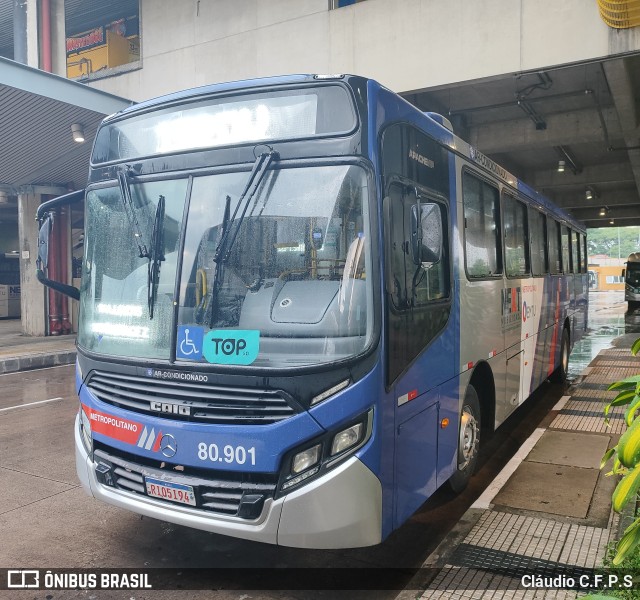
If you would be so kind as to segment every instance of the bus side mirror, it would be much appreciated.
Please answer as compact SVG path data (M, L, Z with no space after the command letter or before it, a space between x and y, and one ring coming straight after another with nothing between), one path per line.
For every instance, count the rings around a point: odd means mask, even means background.
M80 291L76 287L57 281L52 280L47 277L51 233L54 226L54 214L53 210L61 206L69 205L84 200L84 189L52 199L41 204L37 210L36 219L39 223L38 246L38 254L36 262L36 276L40 283L74 299L80 300Z
M621 278L625 278L626 273L626 269L622 269L621 275L623 277Z
M417 203L411 207L411 252L413 263L418 266L429 268L441 260L442 252L442 243L443 237L441 207L436 203Z

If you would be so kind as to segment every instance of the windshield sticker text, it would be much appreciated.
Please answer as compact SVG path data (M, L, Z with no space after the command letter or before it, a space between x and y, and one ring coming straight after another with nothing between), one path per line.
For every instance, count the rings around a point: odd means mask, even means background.
M203 352L205 359L209 362L214 364L237 365L248 365L253 363L259 354L260 332L256 330L214 330L206 334L203 344Z
M147 377L152 377L157 379L172 380L176 380L190 382L199 382L208 383L209 379L208 375L200 373L192 373L180 371L168 371L149 368L146 372Z

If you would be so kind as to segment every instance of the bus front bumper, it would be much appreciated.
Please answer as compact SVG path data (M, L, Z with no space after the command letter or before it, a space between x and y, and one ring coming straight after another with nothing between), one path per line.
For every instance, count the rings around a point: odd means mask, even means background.
M167 502L132 492L128 492L102 484L96 477L96 465L88 454L82 441L77 416L75 426L76 470L83 488L90 495L109 504L149 517L214 533L256 541L294 547L326 549L370 546L381 542L382 522L382 488L379 480L356 456L352 457L322 477L280 498L267 500L259 518L250 521L236 517L228 517L191 507Z

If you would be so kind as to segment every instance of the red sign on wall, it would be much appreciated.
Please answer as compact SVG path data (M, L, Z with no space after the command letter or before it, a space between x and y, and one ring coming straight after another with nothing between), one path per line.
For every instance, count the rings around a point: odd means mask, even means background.
M66 39L66 50L67 54L80 51L91 47L101 45L105 43L105 31L104 27L99 27L78 37L71 37Z

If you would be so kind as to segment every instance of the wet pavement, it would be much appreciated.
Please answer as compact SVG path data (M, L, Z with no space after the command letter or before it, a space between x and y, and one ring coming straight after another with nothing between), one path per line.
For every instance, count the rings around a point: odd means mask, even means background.
M627 314L627 304L624 300L624 291L595 292L591 291L589 295L589 305L588 332L580 341L575 344L571 354L568 374L570 381L575 381L601 350L613 347L630 347L631 343L640 335L640 312L633 314Z

